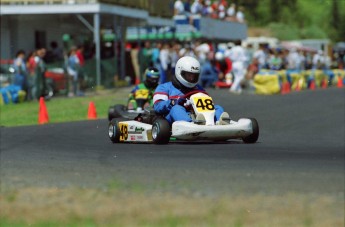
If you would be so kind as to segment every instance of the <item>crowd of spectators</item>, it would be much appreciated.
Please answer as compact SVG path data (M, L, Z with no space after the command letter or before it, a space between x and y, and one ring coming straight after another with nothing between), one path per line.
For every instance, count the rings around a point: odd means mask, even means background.
M143 73L146 68L152 66L158 68L161 74L160 83L171 81L172 76L175 72L175 66L178 59L184 56L191 56L199 60L201 64L201 71L199 84L204 87L216 87L218 82L228 84L232 84L230 91L238 93L251 81L260 70L284 70L297 71L313 69L318 69L325 70L333 68L339 68L343 69L345 65L345 59L344 54L336 55L331 58L321 50L314 51L295 48L270 47L266 44L261 44L256 48L249 44L244 47L240 41L216 44L209 40L199 39L187 42L173 41L148 41L142 42L142 47L135 43L128 43L126 46L126 73L130 78L130 84L134 84L145 79ZM46 62L60 61L65 67L68 76L69 86L69 96L79 96L84 94L80 88L83 81L83 68L85 61L82 46L77 47L71 46L67 54L53 43L50 49L40 48L28 54L21 50L17 52L12 64L14 76L14 83L26 91L28 100L36 99L43 95L45 84L45 80L44 73L46 69Z
M223 20L232 21L243 23L245 22L244 7L241 6L237 7L235 3L230 4L230 6L226 0L212 0L214 1L208 0L176 0L174 4L174 15L184 15L191 19L195 15L200 15L204 17L210 17L210 18Z
M24 50L19 50L14 58L10 68L14 75L13 84L18 86L26 92L26 99L29 100L37 99L45 95L47 83L46 80L47 63L59 63L59 66L64 66L68 76L66 79L66 88L69 89L68 96L83 95L80 89L80 84L82 83L83 73L82 69L85 63L82 46L76 47L72 46L66 54L62 48L58 47L57 43L53 41L50 45L50 49L43 48L39 48L27 54Z
M316 51L305 50L293 48L285 48L279 47L271 48L266 44L262 44L255 50L252 45L242 46L240 40L232 43L213 45L210 41L196 40L190 42L180 42L176 41L168 42L145 42L142 47L137 50L140 57L136 57L136 61L132 60L131 64L135 63L140 64L146 59L145 66L141 65L142 70L149 66L154 66L160 70L161 74L161 79L160 84L171 80L171 76L174 72L176 63L178 59L184 56L191 56L197 58L201 63L200 85L207 87L214 87L218 81L227 82L235 82L240 77L242 81L238 82L240 86L247 80L252 80L255 75L261 70L283 70L298 71L312 69L317 69L326 70L335 67L344 67L340 65L334 66L338 63L321 50ZM235 92L241 92L241 87L238 87ZM136 73L135 77L139 78L142 74ZM129 47L128 51L134 49Z

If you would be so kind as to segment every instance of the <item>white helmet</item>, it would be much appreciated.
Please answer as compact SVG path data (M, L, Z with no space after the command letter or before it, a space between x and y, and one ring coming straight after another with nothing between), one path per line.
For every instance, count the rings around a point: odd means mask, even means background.
M187 56L180 58L177 62L175 68L175 75L177 80L184 86L190 88L192 88L197 85L199 79L200 71L200 65L199 61L194 58L189 56Z

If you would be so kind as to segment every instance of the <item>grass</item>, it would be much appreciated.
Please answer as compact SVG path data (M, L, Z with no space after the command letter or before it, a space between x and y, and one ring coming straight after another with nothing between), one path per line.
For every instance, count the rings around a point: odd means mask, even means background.
M87 119L88 109L90 102L94 102L96 109L98 118L107 118L108 106L116 104L125 104L129 93L129 88L118 88L120 89L102 91L95 93L89 96L68 98L62 97L55 97L50 100L45 102L47 109L50 123L65 122L85 120ZM0 126L11 126L34 125L38 124L39 101L32 101L18 104L11 104L0 106Z
M131 226L234 226L238 227L247 226L300 226L304 227L315 226L344 226L344 207L342 195L337 196L287 193L286 195L263 195L259 194L243 195L222 195L202 196L191 193L178 194L144 192L137 192L132 190L114 189L101 190L93 189L67 188L62 189L52 188L27 188L1 192L0 197L0 226L7 226Z

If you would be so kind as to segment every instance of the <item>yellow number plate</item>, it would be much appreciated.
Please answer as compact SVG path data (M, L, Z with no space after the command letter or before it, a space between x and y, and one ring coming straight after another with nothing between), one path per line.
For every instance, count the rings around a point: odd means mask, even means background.
M213 101L211 97L195 97L193 99L195 106L196 107L198 112L205 112L214 111L215 108L214 107Z
M122 141L126 141L128 137L128 124L126 123L119 123L120 135L119 140Z

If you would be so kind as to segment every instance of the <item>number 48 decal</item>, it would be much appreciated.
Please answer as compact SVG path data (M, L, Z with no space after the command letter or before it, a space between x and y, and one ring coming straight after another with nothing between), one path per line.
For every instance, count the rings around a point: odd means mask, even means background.
M206 98L196 98L195 97L194 102L199 112L207 111L211 111L215 109L214 106L212 99L208 97L204 97Z
M128 124L124 123L119 123L120 135L120 136L119 140L122 141L126 141L128 137Z

